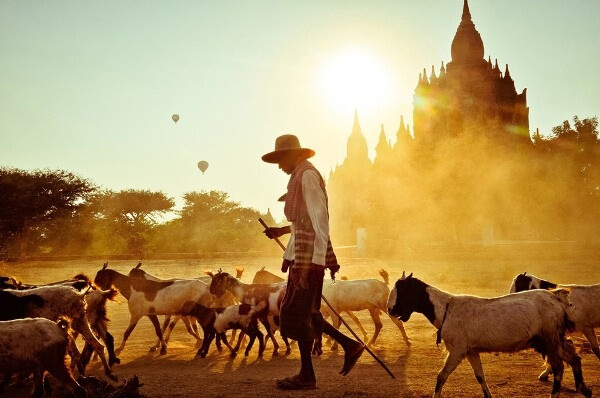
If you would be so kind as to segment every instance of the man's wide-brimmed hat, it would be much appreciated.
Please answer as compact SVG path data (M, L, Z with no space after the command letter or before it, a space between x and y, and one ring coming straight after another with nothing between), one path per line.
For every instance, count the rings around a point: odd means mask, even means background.
M292 154L304 154L306 159L315 155L315 151L308 148L303 148L300 146L299 139L294 135L287 134L289 135L283 135L278 137L275 142L275 150L262 156L262 160L268 163L279 163L280 160Z

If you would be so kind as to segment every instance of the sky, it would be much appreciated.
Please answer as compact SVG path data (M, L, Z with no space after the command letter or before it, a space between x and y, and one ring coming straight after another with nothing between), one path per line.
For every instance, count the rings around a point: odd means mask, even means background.
M276 136L289 133L298 135L303 146L315 149L314 165L325 175L345 158L347 138L351 132L355 108L372 157L382 123L393 144L401 115L412 125L412 97L421 71L451 60L450 46L462 13L463 0L316 1L81 1L1 0L0 9L0 167L67 169L107 189L157 189L178 200L184 192L216 189L227 192L232 199L264 212L270 208L275 217L282 217L282 205L276 200L285 190L288 177L275 166L261 162L260 157L273 149ZM484 43L486 57L497 58L502 70L507 62L518 92L527 87L531 129L547 134L565 119L598 115L600 107L600 33L598 0L469 0L471 15ZM210 166L204 175L195 167L199 160L206 160ZM176 113L181 119L175 124L170 117Z

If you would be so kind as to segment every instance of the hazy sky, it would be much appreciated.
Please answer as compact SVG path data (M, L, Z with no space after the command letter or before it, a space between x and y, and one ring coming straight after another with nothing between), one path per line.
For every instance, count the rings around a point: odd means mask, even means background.
M0 167L67 169L77 173L108 189L132 188L162 190L175 198L188 191L217 189L228 192L233 199L263 211L270 207L276 216L283 214L277 199L285 190L287 178L277 167L263 163L259 156L273 149L275 137L283 133L297 133L303 145L317 150L314 162L325 174L345 157L347 137L351 133L354 106L358 108L361 125L373 154L382 122L393 141L401 113L412 124L412 96L421 70L450 60L450 46L462 14L462 0L318 1L0 1ZM497 58L503 71L508 62L518 93L526 86L532 131L537 127L545 133L565 119L597 115L600 108L600 32L598 0L470 0L472 18L483 39L486 57ZM211 163L204 176L195 168L200 159ZM170 118L174 112L182 117L176 125Z

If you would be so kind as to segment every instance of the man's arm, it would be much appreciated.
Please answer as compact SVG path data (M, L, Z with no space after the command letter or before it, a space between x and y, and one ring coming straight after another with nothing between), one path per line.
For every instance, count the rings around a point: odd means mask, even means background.
M302 187L304 199L306 204L309 216L315 232L315 237L312 263L325 266L325 261L327 249L327 245L329 241L329 219L327 207L327 199L320 185L320 177L314 170L306 170L302 176Z

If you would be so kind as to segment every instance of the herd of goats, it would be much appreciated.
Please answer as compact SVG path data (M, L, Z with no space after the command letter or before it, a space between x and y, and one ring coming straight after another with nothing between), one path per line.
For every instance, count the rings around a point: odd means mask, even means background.
M93 280L82 274L66 280L44 285L29 285L10 277L0 277L0 373L4 374L0 387L0 394L15 374L27 376L33 374L33 397L44 395L44 373L48 372L79 397L87 397L87 392L72 376L75 367L82 377L93 353L101 359L106 377L116 381L112 366L121 362L118 357L139 320L146 315L154 326L159 341L150 350L166 354L169 335L180 319L197 342L197 356L206 357L213 340L220 353L223 343L235 357L247 334L246 356L257 338L259 343L258 355L262 356L267 340L273 341L273 355L278 355L279 345L274 336L279 324L279 308L286 290L285 280L263 269L258 271L250 284L241 282L242 268L234 276L220 270L195 279L161 279L144 271L139 263L127 275L110 268L105 262ZM357 324L366 342L367 333L353 312L368 310L376 329L367 345L374 345L382 328L381 313L387 314L400 331L406 345L411 344L402 324L415 312L423 314L437 329L437 343L443 341L448 354L442 369L438 374L434 397L438 397L447 378L466 356L486 397L492 396L486 383L479 354L483 352L512 352L533 348L546 358L547 366L538 379L546 381L551 373L554 377L551 397L559 397L565 362L572 368L577 391L589 398L593 393L584 383L580 359L571 340L564 337L567 332L580 331L587 338L595 355L600 359L600 350L594 328L600 326L600 285L557 285L525 273L515 276L508 295L492 298L449 294L405 273L390 290L387 271L380 270L382 279L344 280L323 284L323 295L331 307L323 305L322 312L325 318L330 317L338 329L341 321L335 313L345 313ZM115 299L119 293L128 301L130 321L120 346L115 350L114 339L108 330L106 302ZM75 341L79 334L84 338L84 347L80 352ZM287 354L291 349L288 340L284 338ZM71 359L69 368L65 360L68 353ZM161 327L158 315L166 317ZM230 340L224 334L232 329ZM109 359L103 354L105 345ZM204 333L199 335L198 324Z

